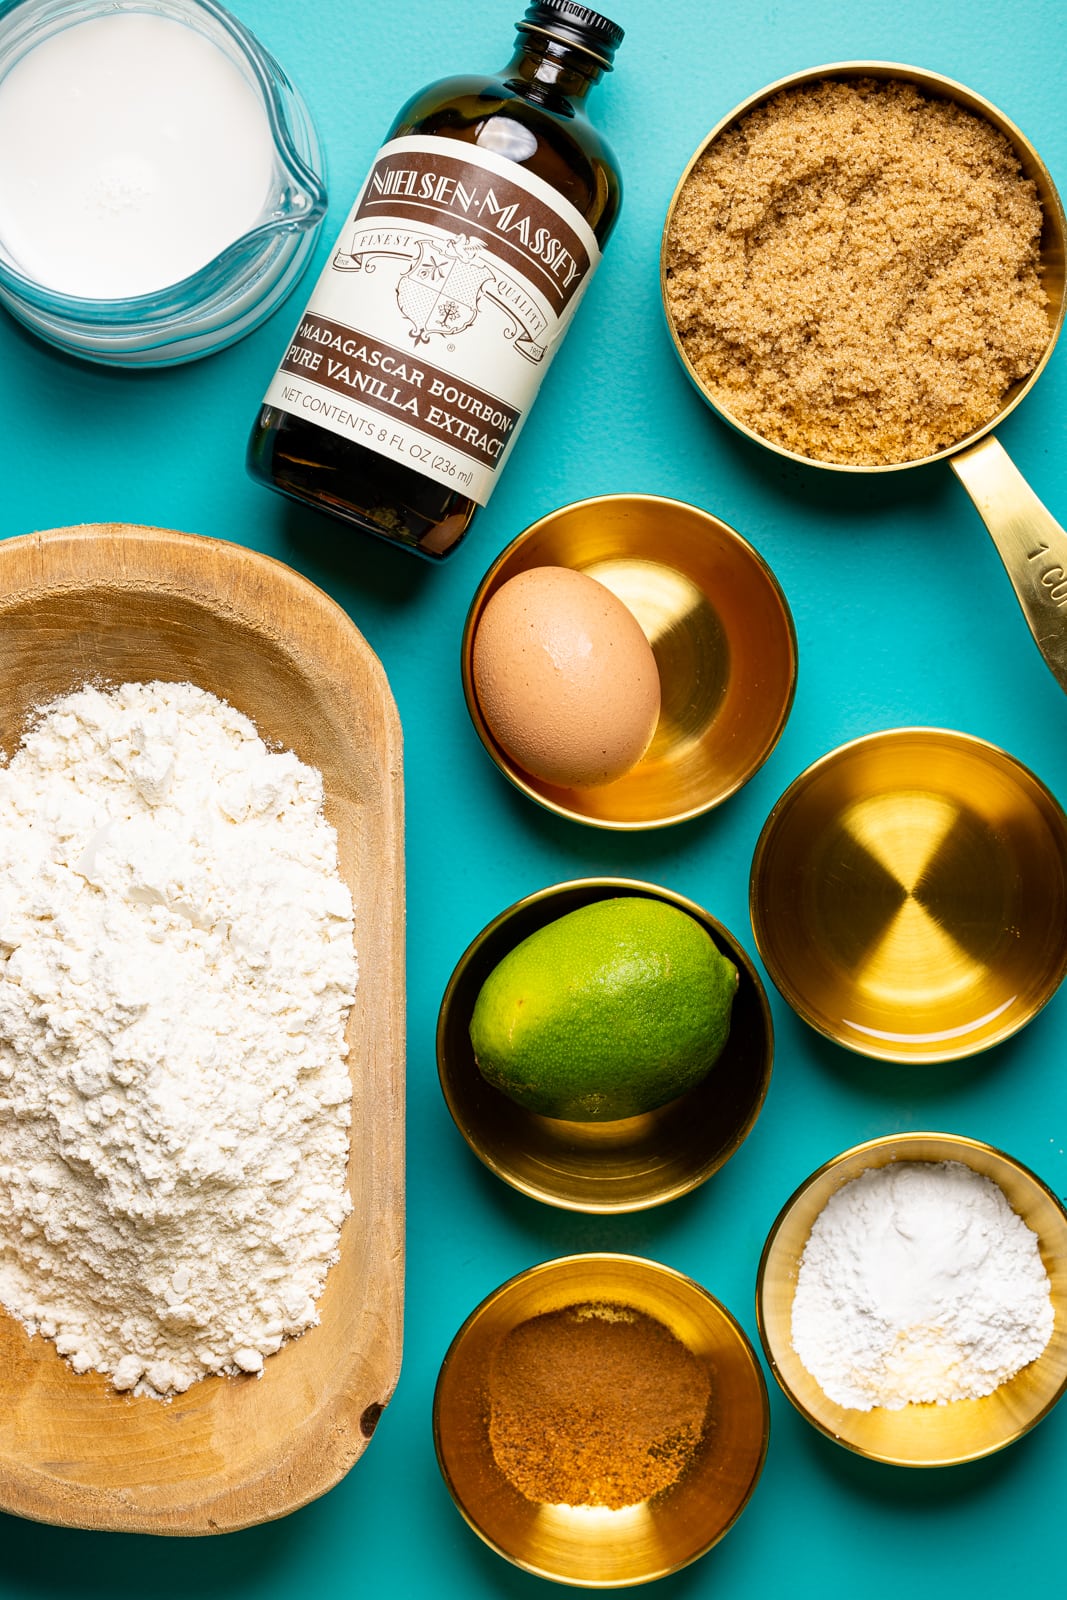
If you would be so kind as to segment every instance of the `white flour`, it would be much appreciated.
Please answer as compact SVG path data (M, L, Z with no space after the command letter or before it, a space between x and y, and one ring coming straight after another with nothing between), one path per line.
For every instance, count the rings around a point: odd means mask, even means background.
M270 753L246 717L192 685L151 683L80 691L46 708L0 776L0 1303L81 1370L99 1369L120 1389L156 1395L182 1391L208 1373L256 1372L285 1339L309 1327L350 1206L345 1184L351 1097L343 1032L357 977L351 898L337 871L336 836L322 814L322 777L289 753Z
M816 1220L801 1259L792 1317L793 1349L828 1397L843 1406L865 1411L877 1406L898 1410L909 1402L945 1402L987 1395L1042 1353L1054 1327L1049 1282L1033 1231L1014 1213L998 1185L960 1163L901 1162L866 1171L836 1192Z

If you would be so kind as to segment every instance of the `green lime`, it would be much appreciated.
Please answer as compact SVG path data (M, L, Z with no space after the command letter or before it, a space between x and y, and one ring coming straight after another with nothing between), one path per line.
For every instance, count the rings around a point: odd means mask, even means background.
M707 1074L727 1040L738 971L699 922L680 909L648 896L626 896L596 902L561 917L526 938L499 962L484 982L474 1007L469 1031L478 1067L485 1079L524 1108L549 1116L576 1121L607 1121L649 1111L689 1090Z

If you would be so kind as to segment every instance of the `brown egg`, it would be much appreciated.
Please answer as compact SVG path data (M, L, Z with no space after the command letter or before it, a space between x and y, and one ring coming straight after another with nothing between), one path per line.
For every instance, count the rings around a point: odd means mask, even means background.
M653 652L635 616L607 587L573 568L545 567L527 570L510 579L489 599L478 624L472 647L472 676L481 711L495 739L512 760L536 778L564 787L586 787L613 782L637 764L652 741L660 710L660 682Z

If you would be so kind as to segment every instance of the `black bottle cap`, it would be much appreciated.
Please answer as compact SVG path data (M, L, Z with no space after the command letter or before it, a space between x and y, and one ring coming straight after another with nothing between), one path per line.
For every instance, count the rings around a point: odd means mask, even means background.
M518 31L540 33L580 48L596 58L606 70L611 70L614 54L624 37L624 29L592 9L569 0L534 0L527 7L524 21L517 24Z

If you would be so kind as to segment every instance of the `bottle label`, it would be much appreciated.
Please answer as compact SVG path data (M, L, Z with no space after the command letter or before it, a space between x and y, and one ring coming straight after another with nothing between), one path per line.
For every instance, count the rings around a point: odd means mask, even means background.
M511 160L464 142L414 135L393 140L381 148L264 400L419 472L485 505L547 369L601 255L594 234L579 212L552 187Z

